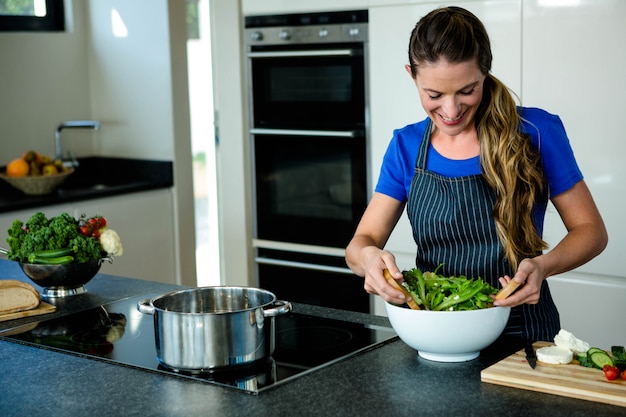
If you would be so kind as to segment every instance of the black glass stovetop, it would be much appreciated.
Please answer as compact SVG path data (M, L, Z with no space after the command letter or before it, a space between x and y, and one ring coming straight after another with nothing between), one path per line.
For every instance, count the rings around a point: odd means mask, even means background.
M0 333L1 339L104 361L200 382L224 386L255 394L359 353L381 345L395 338L396 334L391 328L367 325L292 312L275 317L275 351L270 357L245 365L222 368L211 372L194 374L175 371L162 366L157 359L154 335L154 316L138 312L136 307L138 302L154 296L146 295L115 302L82 312L28 324Z

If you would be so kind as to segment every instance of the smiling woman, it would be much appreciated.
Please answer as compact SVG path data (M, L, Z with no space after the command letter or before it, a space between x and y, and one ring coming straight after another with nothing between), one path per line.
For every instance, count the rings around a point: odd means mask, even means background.
M65 31L65 21L63 0L0 0L0 31Z

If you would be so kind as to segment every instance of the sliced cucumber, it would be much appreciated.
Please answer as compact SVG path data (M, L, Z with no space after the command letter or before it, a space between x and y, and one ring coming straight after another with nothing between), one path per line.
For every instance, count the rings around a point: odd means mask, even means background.
M614 362L610 355L605 351L600 349L599 351L595 350L590 354L588 354L588 360L592 363L594 367L601 369L606 365L615 366Z
M594 365L589 360L587 352L578 352L580 353L576 353L576 359L579 363L581 366L588 367L594 367Z
M588 356L596 352L602 352L606 353L606 351L600 348L596 347L592 347L586 352Z

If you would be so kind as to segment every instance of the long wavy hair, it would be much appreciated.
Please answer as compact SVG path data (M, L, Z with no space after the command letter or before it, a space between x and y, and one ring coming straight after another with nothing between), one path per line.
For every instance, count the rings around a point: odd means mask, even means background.
M451 63L458 63L476 60L481 71L485 76L482 99L475 117L475 125L479 139L482 174L490 186L495 190L496 200L493 211L497 232L504 249L504 253L510 265L515 269L523 258L536 256L548 247L537 231L532 211L537 200L547 189L539 153L531 143L528 135L520 132L521 119L513 95L503 83L491 74L492 55L489 37L483 23L474 15L461 7L446 7L434 10L420 20L412 31L409 46L409 60L413 77L417 76L421 64L426 63L432 64L444 59Z

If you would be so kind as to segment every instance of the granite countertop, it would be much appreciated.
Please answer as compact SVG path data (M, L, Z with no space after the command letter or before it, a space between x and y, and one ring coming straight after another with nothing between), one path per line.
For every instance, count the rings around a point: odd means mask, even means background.
M480 370L518 350L520 346L515 342L501 338L475 360L462 363L440 363L424 360L399 339L255 395L221 387L4 341L0 341L0 363L2 387L0 391L0 415L6 417L60 415L83 416L111 415L116 416L309 416L491 416L624 416L624 408L484 383L480 382ZM87 286L88 292L62 304L54 315L59 316L76 311L81 311L128 297L152 293L162 293L181 288L173 285L112 276L100 273ZM294 304L294 311L364 323L388 325L387 318L312 306ZM15 263L0 259L0 279L27 280ZM38 318L28 318L0 323L0 330L27 323Z
M72 175L52 193L48 195L36 196L27 195L14 188L4 181L0 181L0 213L91 199L162 188L167 188L173 186L173 163L169 161L160 161L105 157L87 157L78 159L78 165Z

